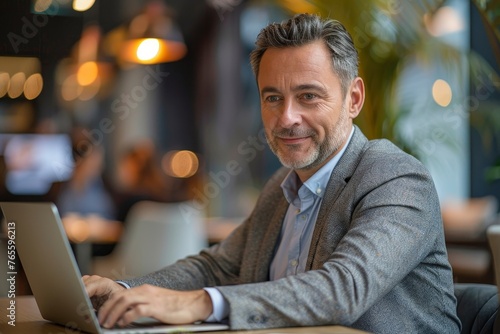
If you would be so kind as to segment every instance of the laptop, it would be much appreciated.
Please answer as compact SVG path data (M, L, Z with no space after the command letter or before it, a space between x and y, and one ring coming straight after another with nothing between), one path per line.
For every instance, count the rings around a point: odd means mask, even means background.
M56 206L52 203L34 203L0 202L0 207L4 214L5 222L9 224L9 228L15 228L15 243L19 259L22 265L41 314L43 318L71 329L92 333L167 333L217 331L230 329L228 325L217 323L200 323L184 325L177 325L138 323L129 328L121 328L107 329L100 327L90 299L85 290L77 264L65 232Z

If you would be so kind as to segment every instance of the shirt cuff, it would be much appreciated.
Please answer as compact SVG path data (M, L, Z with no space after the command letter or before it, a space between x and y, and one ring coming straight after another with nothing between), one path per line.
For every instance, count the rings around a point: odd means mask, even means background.
M123 286L127 289L130 289L131 288L130 285L129 285L126 283L122 281L114 281L117 283Z
M229 304L219 291L215 288L203 288L208 293L210 297L212 302L213 310L212 314L204 321L208 322L221 322L228 317L229 313Z

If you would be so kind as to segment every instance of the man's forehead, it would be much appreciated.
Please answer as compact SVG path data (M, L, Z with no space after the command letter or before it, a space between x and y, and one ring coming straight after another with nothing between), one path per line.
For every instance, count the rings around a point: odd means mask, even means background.
M280 57L280 54L270 54L271 57L262 61L257 80L261 92L266 87L282 87L287 86L287 89L297 90L312 89L316 87L324 87L324 82L329 82L330 86L334 82L339 82L338 76L333 69L330 59L326 58L322 60L317 59L313 60L307 57L301 56L297 59L288 59L289 55L284 52L284 57Z

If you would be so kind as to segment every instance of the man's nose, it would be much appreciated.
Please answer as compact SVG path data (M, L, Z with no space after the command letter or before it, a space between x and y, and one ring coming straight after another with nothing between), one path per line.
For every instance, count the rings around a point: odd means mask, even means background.
M285 100L282 106L282 110L280 112L279 119L279 123L281 127L286 128L290 128L295 125L299 125L301 121L301 115L298 108L297 107L291 100Z

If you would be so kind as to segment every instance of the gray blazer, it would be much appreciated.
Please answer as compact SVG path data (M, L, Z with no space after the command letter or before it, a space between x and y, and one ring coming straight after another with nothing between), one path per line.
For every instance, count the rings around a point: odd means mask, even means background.
M340 161L332 173L314 230L305 273L269 282L269 269L288 204L279 185L289 170L281 168L265 186L251 215L227 239L195 256L180 261L173 265L143 277L125 281L133 287L146 283L174 289L187 290L216 286L230 305L229 323L232 329L253 329L277 327L340 324L377 333L459 333L461 325L457 316L451 270L447 257L438 198L430 175L417 160L401 151L387 140L369 141L357 127L353 137Z

